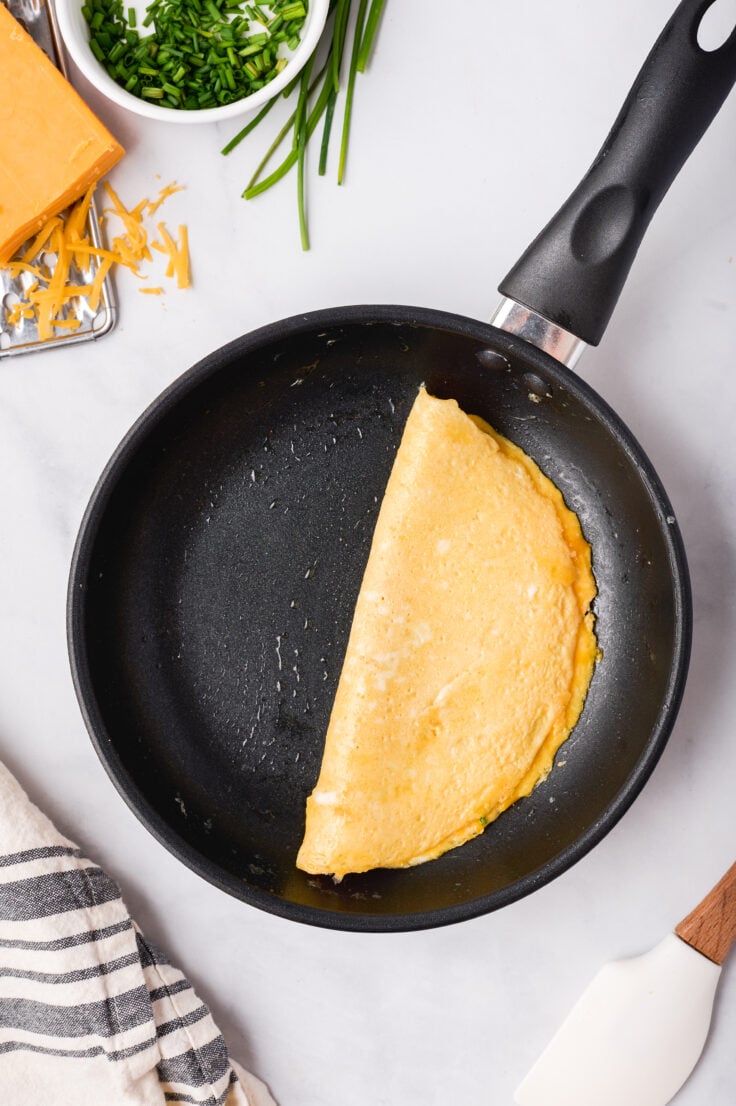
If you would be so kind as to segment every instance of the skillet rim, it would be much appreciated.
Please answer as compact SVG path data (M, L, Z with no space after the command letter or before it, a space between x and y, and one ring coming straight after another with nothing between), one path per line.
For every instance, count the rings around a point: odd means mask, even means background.
M485 915L521 899L563 874L595 847L611 831L638 797L661 757L675 723L684 692L692 644L692 593L684 543L670 500L650 460L629 428L610 406L586 381L543 351L493 325L458 314L425 307L380 304L335 307L298 314L259 327L215 349L173 380L144 410L125 433L102 470L86 506L76 538L70 566L66 610L67 647L75 692L92 745L115 788L148 832L176 858L208 882L241 901L279 917L322 928L356 932L406 932L445 926ZM429 325L486 341L490 332L493 348L537 360L545 372L579 395L633 461L653 503L665 517L676 519L663 530L675 596L675 638L668 690L644 749L625 783L591 827L555 857L507 887L459 905L396 915L349 913L303 905L265 892L228 873L181 838L138 789L104 724L90 672L83 628L86 603L86 583L92 549L111 496L142 442L181 398L236 357L275 339L348 323L410 325Z

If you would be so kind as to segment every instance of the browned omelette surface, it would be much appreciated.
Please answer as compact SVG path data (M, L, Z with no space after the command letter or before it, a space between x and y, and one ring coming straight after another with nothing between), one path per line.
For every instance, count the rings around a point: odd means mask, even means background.
M306 872L343 875L379 867L403 867L429 860L473 837L549 772L555 753L578 719L593 670L597 648L590 605L596 593L589 545L558 490L520 449L459 409L454 400L437 400L421 390L410 413L380 510L327 733L320 778L307 804L306 831L296 864Z

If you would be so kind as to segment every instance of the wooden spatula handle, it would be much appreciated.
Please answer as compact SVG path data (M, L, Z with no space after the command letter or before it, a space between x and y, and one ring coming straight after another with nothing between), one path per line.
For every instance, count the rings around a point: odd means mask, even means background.
M676 928L675 932L683 940L712 961L719 965L723 963L736 936L736 862L701 902Z

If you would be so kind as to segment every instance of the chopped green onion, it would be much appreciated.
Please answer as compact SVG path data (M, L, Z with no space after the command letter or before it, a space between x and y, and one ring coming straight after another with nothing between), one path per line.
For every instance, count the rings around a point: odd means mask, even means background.
M307 0L269 0L261 4L243 4L242 0L152 0L145 9L139 32L135 8L123 6L123 0L85 0L82 11L90 31L90 49L114 80L131 93L164 106L194 110L240 100L261 88L284 70L288 59L279 55L279 43L286 40L294 50L299 43L307 11ZM277 24L278 36L263 29ZM203 53L200 42L206 42L209 46Z
M298 2L292 3L281 9L279 13L281 17L284 21L290 21L294 19L304 18L306 15L306 11L302 2L298 0Z

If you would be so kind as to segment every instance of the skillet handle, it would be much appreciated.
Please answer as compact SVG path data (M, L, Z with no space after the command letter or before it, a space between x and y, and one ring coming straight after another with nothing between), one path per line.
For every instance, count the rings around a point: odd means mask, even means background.
M605 143L583 180L501 283L499 291L591 345L599 344L649 222L675 177L721 107L736 80L736 27L720 48L709 52L698 46L697 37L702 18L715 0L683 0L666 26L644 64Z
M722 965L736 937L736 862L701 902L675 929L677 936L716 964Z

